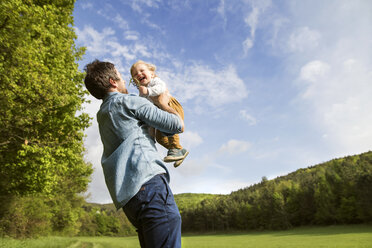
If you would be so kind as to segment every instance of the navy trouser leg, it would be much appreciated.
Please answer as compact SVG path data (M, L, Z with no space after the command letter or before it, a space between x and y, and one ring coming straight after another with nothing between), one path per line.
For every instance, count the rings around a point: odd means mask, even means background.
M181 248L181 217L170 188L164 176L162 175L158 175L143 185L141 189L123 208L124 211L130 221L137 229L139 239L141 247L150 248L164 247L175 248Z

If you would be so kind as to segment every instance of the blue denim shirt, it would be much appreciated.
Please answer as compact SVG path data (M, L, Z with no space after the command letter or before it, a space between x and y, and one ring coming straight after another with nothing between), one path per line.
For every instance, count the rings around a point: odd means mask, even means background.
M174 134L182 132L182 124L178 116L161 110L145 98L134 95L123 94L116 92L109 92L103 100L97 115L97 119L99 126L99 130L104 149L101 161L107 187L114 203L117 209L121 208L138 192L143 184L148 181L154 176L158 174L166 173L166 177L169 183L169 173L156 148L154 139L150 135L148 131L149 126L153 127L163 132Z

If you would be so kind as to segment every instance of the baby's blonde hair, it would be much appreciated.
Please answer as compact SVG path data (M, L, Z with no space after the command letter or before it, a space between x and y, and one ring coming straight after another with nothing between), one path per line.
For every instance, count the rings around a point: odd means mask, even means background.
M140 64L145 64L143 65L147 66L148 69L154 73L154 77L157 77L156 73L155 75L156 66L154 65L141 60L138 60L138 61L134 63L131 67L130 71L132 78L133 76L133 72L135 67Z

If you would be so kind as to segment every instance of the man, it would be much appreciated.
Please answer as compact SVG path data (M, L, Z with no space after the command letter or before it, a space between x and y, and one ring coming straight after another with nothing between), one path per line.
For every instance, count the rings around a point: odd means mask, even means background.
M85 86L94 97L103 101L97 114L99 130L104 149L101 162L103 167L106 183L113 201L117 209L122 208L130 221L137 229L139 239L141 247L181 247L181 217L172 193L169 187L169 173L164 163L158 154L153 137L149 133L149 126L170 134L181 133L184 127L184 123L174 110L167 105L169 100L165 94L159 98L157 103L161 110L145 98L128 94L125 83L120 74L112 63L95 60L86 66Z

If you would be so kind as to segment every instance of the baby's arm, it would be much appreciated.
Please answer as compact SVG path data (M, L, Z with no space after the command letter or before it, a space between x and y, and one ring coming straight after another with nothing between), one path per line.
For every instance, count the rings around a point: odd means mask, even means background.
M167 91L167 88L165 82L160 79L161 78L156 77L154 78L153 78L147 88L147 94L145 94L151 97L156 96L157 96Z

